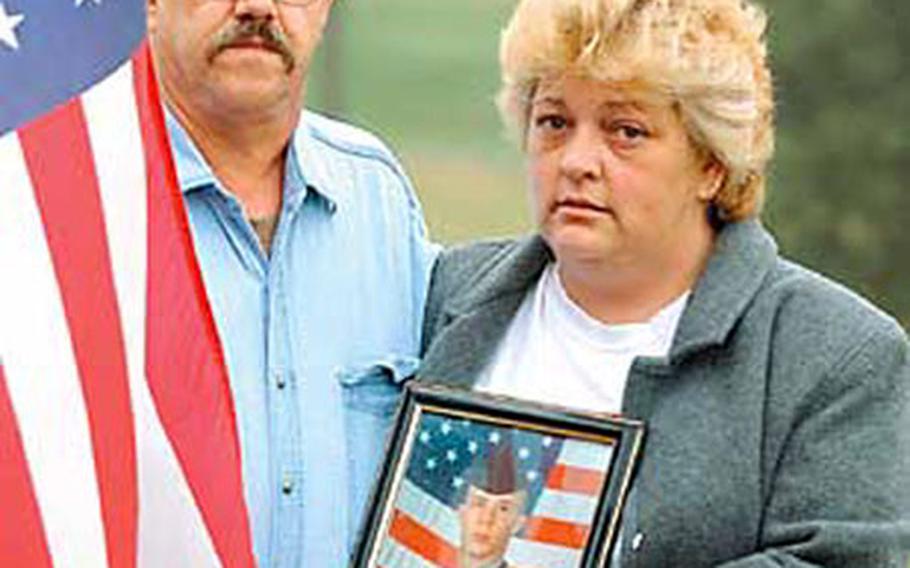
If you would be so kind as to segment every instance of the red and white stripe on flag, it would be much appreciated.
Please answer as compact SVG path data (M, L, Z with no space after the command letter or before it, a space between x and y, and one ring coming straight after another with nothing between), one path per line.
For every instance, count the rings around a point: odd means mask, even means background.
M0 298L0 443L0 565L81 567L184 566L253 567L251 539L241 480L240 454L234 414L222 352L203 288L174 171L147 45L143 45L129 62L76 99L0 139L0 263L4 268Z
M511 563L521 566L545 566L549 568L575 568L580 563L610 464L611 452L598 444L569 439L564 441L555 464L548 473L545 485L519 536L511 538L505 557ZM377 559L377 565L382 568L457 568L460 527L457 512L405 478L400 487L388 532Z

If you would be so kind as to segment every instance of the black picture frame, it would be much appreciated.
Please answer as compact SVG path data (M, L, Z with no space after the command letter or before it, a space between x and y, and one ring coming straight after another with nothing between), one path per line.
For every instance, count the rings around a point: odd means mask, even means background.
M423 380L407 383L388 445L386 459L377 480L350 563L351 568L409 568L413 566L457 567L466 550L490 548L494 536L462 537L471 530L468 512L478 499L485 499L496 478L505 495L515 495L516 514L501 522L512 522L505 567L530 565L540 568L606 568L617 540L622 509L645 441L645 423L612 415L583 412L456 388ZM533 556L533 564L522 561L521 556Z

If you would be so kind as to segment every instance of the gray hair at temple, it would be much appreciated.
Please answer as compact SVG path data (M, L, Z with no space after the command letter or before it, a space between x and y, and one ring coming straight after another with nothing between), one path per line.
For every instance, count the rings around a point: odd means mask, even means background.
M773 92L765 42L766 16L762 9L748 0L521 0L502 36L500 55L502 84L497 104L506 123L521 140L526 139L531 101L539 81L569 74L615 83L670 98L679 112L693 143L724 166L727 176L713 204L722 219L733 221L759 215L764 200L766 169L773 153Z

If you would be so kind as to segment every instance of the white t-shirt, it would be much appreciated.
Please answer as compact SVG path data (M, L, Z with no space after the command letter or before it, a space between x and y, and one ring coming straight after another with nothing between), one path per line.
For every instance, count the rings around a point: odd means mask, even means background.
M665 307L646 323L607 325L591 317L569 298L560 280L556 265L551 263L545 270L538 282L526 295L493 359L482 373L476 385L478 390L591 411L617 413L621 411L622 397L629 370L636 356L662 357L668 354L679 321L689 295L687 291Z

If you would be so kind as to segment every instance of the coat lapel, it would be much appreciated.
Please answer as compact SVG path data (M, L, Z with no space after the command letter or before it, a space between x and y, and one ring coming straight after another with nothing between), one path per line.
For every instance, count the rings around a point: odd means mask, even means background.
M777 258L777 247L773 239L755 219L729 224L719 233L709 263L697 283L679 324L670 355L671 362L677 362L708 347L724 343L753 300Z
M541 238L532 237L518 243L514 251L491 271L475 289L467 291L455 291L457 297L444 308L442 326L424 357L420 374L423 380L444 382L467 388L473 387L484 368L493 356L498 345L519 307L551 258L551 254Z

